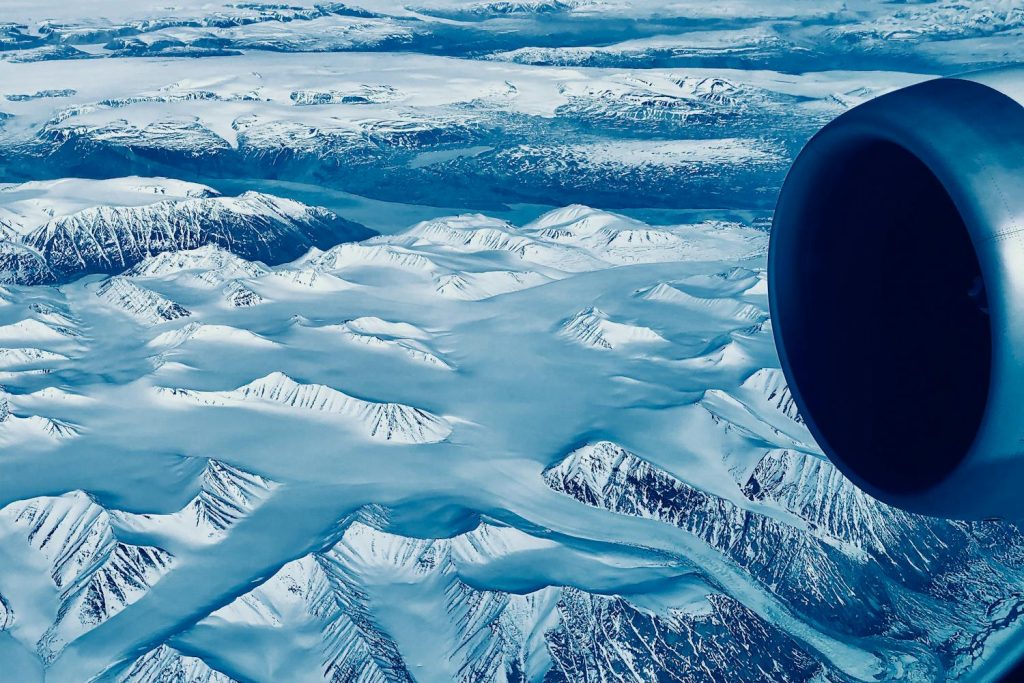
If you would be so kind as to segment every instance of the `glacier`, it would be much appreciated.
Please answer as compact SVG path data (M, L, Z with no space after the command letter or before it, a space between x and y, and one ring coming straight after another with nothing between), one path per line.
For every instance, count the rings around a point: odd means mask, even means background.
M711 223L654 226L601 210L574 206L545 213L524 227L468 213L274 266L251 263L216 246L152 255L121 276L92 275L54 288L9 284L0 313L21 352L5 383L3 553L19 559L2 573L6 623L2 647L46 666L47 679L75 680L85 672L118 681L188 675L183 680L651 680L671 671L692 680L928 679L943 671L968 671L978 656L979 635L1005 630L1023 572L1024 537L1014 524L931 521L888 508L862 495L824 460L795 410L773 354L763 285L765 233L752 225ZM546 277L489 297L453 297L434 286L437 276L497 272L544 272ZM276 274L301 268L340 280L344 288L296 287ZM225 280L261 297L252 307L232 306L220 291ZM31 419L51 421L50 430L24 427ZM53 518L69 531L43 531Z
M644 0L450 0L319 2L8 0L0 18L0 682L231 683L281 681L340 683L971 680L1021 628L1024 528L1012 521L962 522L921 517L888 507L858 491L825 459L795 407L774 350L765 269L773 202L790 161L817 128L857 103L937 74L1023 61L1024 12L1004 0L938 0L928 3Z

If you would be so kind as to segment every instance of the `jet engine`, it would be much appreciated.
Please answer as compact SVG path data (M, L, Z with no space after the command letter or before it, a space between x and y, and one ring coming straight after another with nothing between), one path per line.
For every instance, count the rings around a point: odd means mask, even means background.
M769 295L774 334L783 369L800 412L826 455L855 485L884 502L914 512L957 519L1024 518L1024 68L1007 68L927 81L880 96L841 115L814 136L799 155L785 181L775 214L768 261Z

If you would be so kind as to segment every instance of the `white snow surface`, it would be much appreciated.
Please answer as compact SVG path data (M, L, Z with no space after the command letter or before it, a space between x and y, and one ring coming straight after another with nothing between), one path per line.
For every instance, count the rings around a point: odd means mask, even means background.
M0 10L0 466L0 681L223 683L254 681L395 683L736 681L928 681L969 677L1001 643L1019 636L1024 535L1013 523L948 523L887 508L858 491L822 457L779 370L768 313L765 256L772 205L789 162L814 131L851 106L934 76L1023 61L1024 11L1009 0L938 0L931 2L760 0L462 0L231 2L224 0L6 0ZM347 244L341 218L384 234Z
M927 565L941 549L917 544L923 522L860 497L825 463L796 411L775 360L762 290L765 234L740 223L662 226L572 205L520 226L480 215L460 215L267 268L211 248L152 258L125 276L89 277L58 288L7 287L0 320L8 378L0 416L5 498L0 527L0 589L11 621L0 647L46 666L48 680L79 680L85 671L127 681L171 680L496 680L522 669L537 681L554 668L576 680L604 669L574 668L584 653L638 666L638 676L695 662L729 671L733 646L802 676L825 672L867 680L899 669L911 680L935 666L934 655L899 637L853 635L818 621L815 610L848 609L869 556ZM713 641L694 640L690 653L652 658L632 635L638 619L679 639L697 628L724 629ZM351 280L341 290L298 287L276 274L303 271ZM195 283L224 281L260 298L254 306L228 306L220 289ZM477 277L472 297L438 291L436 278ZM522 286L495 293L490 276L496 272L538 274ZM102 549L103 562L66 563L80 545L77 533ZM784 572L758 553L760 538L795 557ZM57 516L68 529L41 545L32 527ZM987 615L951 601L960 618L986 624ZM617 627L585 646L601 619ZM740 609L742 629L725 629Z

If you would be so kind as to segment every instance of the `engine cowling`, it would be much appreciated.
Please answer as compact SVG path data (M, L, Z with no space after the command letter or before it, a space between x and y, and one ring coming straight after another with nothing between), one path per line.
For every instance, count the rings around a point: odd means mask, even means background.
M816 134L796 159L779 197L770 243L768 277L773 329L782 367L805 422L828 457L859 487L884 502L918 513L961 519L1024 518L1024 68L1009 68L928 81L883 95L846 112Z

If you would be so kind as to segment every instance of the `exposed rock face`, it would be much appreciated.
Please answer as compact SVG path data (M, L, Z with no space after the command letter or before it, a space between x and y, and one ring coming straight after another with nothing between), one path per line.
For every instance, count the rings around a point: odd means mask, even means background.
M327 386L315 384L301 384L278 371L231 391L221 392L203 392L178 389L161 389L160 394L177 399L184 399L208 405L229 405L233 403L257 405L264 402L301 410L319 412L340 417L350 423L367 438L379 441L410 444L440 442L451 433L451 425L443 418L411 406L394 403L378 403L357 399Z
M235 623L258 633L264 629L290 630L312 622L323 635L318 647L324 681L411 681L409 664L401 655L401 643L381 625L377 615L390 609L433 610L431 642L446 642L446 651L433 652L434 666L462 683L501 680L583 681L588 680L655 680L669 671L685 680L713 682L737 675L737 680L802 681L835 672L818 658L736 601L724 595L710 595L706 610L695 614L679 612L660 617L616 596L603 596L572 588L547 588L521 595L476 589L458 577L457 558L469 555L484 562L490 552L516 552L518 544L535 542L506 528L484 525L455 539L431 541L393 536L355 521L335 547L287 564L271 579L213 615L197 628ZM382 580L417 586L416 602L397 606L379 584ZM310 680L322 680L309 671Z
M69 280L88 273L120 273L153 255L216 245L248 260L279 263L293 259L312 247L327 248L345 241L362 239L374 234L366 228L341 218L329 211L260 193L249 192L237 197L216 197L164 202L140 207L96 207L58 218L27 234L0 254L0 269L7 272L6 281L27 284Z
M97 296L108 304L120 309L144 324L155 325L181 318L189 317L191 313L182 306L123 277L112 277L105 281L96 291Z
M80 491L57 497L44 497L14 503L1 510L0 514L24 535L31 547L49 564L51 577L59 592L60 607L56 619L37 642L37 649L43 661L52 661L69 642L134 603L170 569L172 556L160 548L130 545L118 541L113 533L109 513Z
M364 0L369 9L330 0L190 0L174 2L0 1L0 680L145 683L411 683L718 683L963 680L1024 626L1024 535L1017 523L928 520L882 506L850 486L823 456L796 408L773 349L765 261L772 212L787 168L811 135L848 108L936 75L1020 63L1024 10L1019 0L665 2L661 0ZM892 344L926 343L941 327Z
M118 683L237 683L234 679L212 669L200 659L183 655L164 644L137 659L122 676L118 678Z

